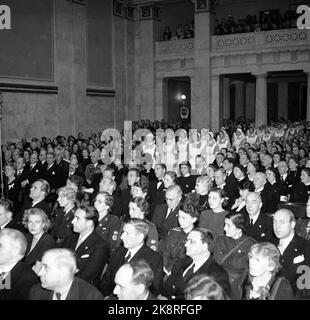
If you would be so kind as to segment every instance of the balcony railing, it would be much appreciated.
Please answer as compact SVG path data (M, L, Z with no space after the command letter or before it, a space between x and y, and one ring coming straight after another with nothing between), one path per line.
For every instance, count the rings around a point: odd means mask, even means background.
M257 51L269 49L277 49L283 47L304 46L310 48L310 30L288 29L279 30L245 33L227 35L215 36L212 37L212 53L224 53L238 51L252 50ZM194 53L194 39L181 39L183 40L165 41L156 42L155 46L156 54L156 60L167 59L172 59L193 57Z
M184 58L193 56L194 50L194 39L183 39L179 40L165 41L156 42L155 45L156 54L156 58L160 59L169 58Z
M295 46L306 46L310 47L310 30L288 29L284 29L282 30L278 30L258 32L247 33L215 36L212 37L212 52L214 53L249 50L255 50L274 49L282 47Z

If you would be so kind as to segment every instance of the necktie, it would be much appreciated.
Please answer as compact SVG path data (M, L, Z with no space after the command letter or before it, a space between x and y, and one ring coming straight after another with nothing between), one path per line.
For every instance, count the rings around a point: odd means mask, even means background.
M253 226L253 220L254 219L250 218L250 226Z
M281 174L281 179L280 177L281 182L284 182L284 179L282 175Z
M172 211L172 209L168 208L168 209L165 219L167 219Z
M55 292L55 295L57 300L61 300L61 293L57 292Z
M75 250L77 250L77 249L80 245L82 242L82 237L80 236L76 245Z
M125 261L124 259L125 263L129 262L129 261L131 257L131 253L132 252L128 251L125 257Z
M158 180L157 185L157 189L159 189L162 183L162 180Z
M195 264L193 264L186 272L183 276L184 282L186 282L193 276L194 272L194 270Z

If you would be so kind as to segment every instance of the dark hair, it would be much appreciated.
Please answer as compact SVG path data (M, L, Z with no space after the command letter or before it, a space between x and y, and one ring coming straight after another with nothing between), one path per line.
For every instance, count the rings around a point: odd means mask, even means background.
M229 219L230 219L236 227L237 228L242 230L242 231L244 235L246 231L245 220L244 215L240 213L230 213L224 218Z
M139 181L135 182L133 186L135 186L141 189L142 192L148 194L149 186L149 184L147 180L141 179Z
M47 196L49 194L50 190L50 186L48 182L46 180L42 179L39 179L34 182L40 182L42 183L41 190L42 191L46 194L44 195Z
M11 212L13 215L14 209L14 205L12 201L8 199L1 199L0 202L0 206L2 206L5 210L7 212Z
M253 182L252 182L248 180L243 180L245 181L241 181L239 184L239 189L242 190L250 190L248 191L253 192L255 190L255 186L254 186Z
M307 175L309 178L310 176L310 168L306 167L305 167L300 171L304 171Z
M92 206L87 205L83 205L79 207L79 209L84 211L85 213L85 219L87 220L91 220L93 223L95 229L98 223L99 218L99 214L96 208Z
M268 172L266 171L270 171L274 174L276 182L277 181L279 181L280 177L280 175L277 169L273 167L269 167L264 171Z
M218 194L219 194L220 198L224 199L222 205L222 207L226 207L228 203L228 200L226 192L224 189L217 188L213 188L209 191L208 195L212 192L214 192Z
M141 197L136 197L132 199L131 198L130 202L135 203L139 209L143 212L145 217L148 215L149 211L149 204L147 200Z
M209 229L201 228L195 228L190 232L196 231L194 232L199 232L201 235L201 239L202 243L204 243L208 244L208 249L212 254L214 247L214 238L213 234Z
M166 173L167 169L167 168L165 164L163 163L158 163L154 166L160 165L158 166L161 166L162 169L165 170Z
M111 211L111 207L112 209L114 203L114 199L113 195L112 195L107 192L100 192L95 196L97 197L99 195L103 195L105 197L105 201L104 201L107 206L109 206L109 211Z
M137 177L141 178L140 171L136 168L131 168L127 171L130 172L131 171L135 172Z
M172 171L167 171L165 174L169 175L175 184L177 177L177 176L176 172Z
M229 162L229 163L234 165L235 161L234 158L230 157L226 157L224 160L225 162L225 160Z
M79 189L83 186L84 182L84 178L83 175L77 172L75 173L71 176L69 178L70 181L77 186L78 190Z
M186 198L181 204L179 208L179 210L181 210L185 213L189 215L193 218L197 218L198 221L199 215L198 207L199 199L199 195L196 193L190 193Z

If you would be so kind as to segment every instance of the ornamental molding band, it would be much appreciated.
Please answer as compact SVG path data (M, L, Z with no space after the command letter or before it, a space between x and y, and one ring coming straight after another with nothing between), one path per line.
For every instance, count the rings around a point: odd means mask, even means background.
M292 46L302 46L304 45L309 47L310 43L310 35L309 31L305 30L291 29L280 30L259 32L238 34L215 36L212 37L212 53L223 52L228 53L226 52L245 50L262 50L266 49L283 47Z
M156 54L156 60L167 59L168 57L172 59L183 57L192 57L194 54L194 39L181 39L183 40L178 40L166 41L156 42L155 46Z
M215 0L194 0L195 4L195 12L198 13L208 11L215 12Z

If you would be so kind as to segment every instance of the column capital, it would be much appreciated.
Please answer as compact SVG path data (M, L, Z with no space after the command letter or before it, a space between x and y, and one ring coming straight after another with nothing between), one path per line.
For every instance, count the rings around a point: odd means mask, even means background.
M266 73L260 72L262 73L252 73L252 75L253 75L257 78L267 78L267 73Z
M195 9L195 13L208 12L216 13L215 12L215 0L192 0L193 4L194 2Z
M160 20L160 7L154 2L147 2L147 3L139 5L139 19L142 20L149 20L151 19Z
M135 17L135 5L130 2L131 1L125 0L113 0L113 14L117 16L131 20L136 20Z

